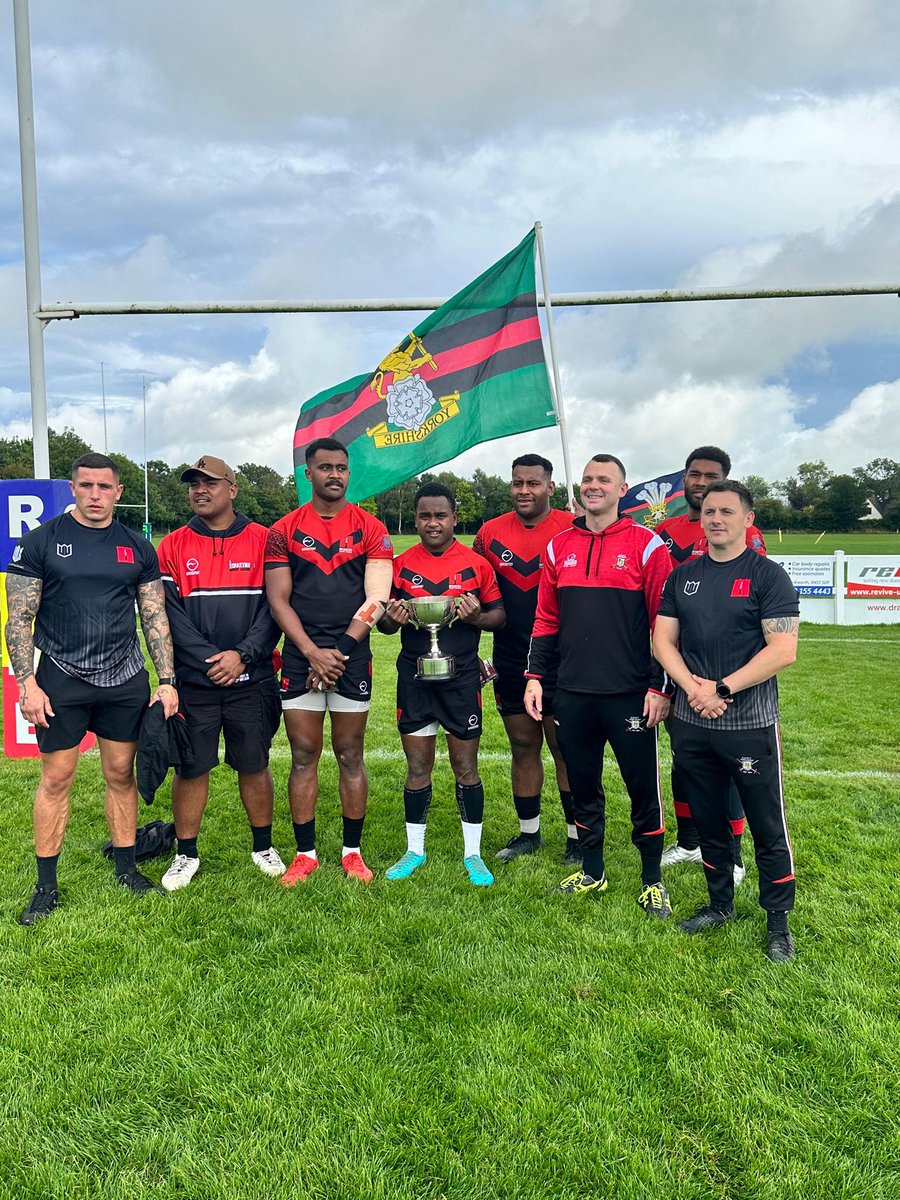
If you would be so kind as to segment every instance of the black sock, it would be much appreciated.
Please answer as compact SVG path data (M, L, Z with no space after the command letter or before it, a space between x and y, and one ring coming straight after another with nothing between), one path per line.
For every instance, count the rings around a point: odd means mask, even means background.
M432 785L430 784L420 789L414 789L404 788L404 811L406 824L425 824L432 799Z
M659 856L642 856L642 882L645 886L657 884L661 884L661 855Z
M364 821L364 816L357 818L349 818L343 815L343 846L349 850L360 848L361 837Z
M699 837L696 825L691 816L685 817L676 815L677 835L677 845L683 849L691 851L699 848Z
M767 931L770 933L788 933L788 911L775 912L769 911L767 914Z
M541 808L541 796L539 792L537 795L529 796L512 795L515 809L517 816L520 820L532 820L540 816Z
M260 826L250 826L253 842L253 852L260 852L270 849L272 845L272 835L271 837L272 825L271 824Z
M135 845L134 844L124 847L113 846L113 850L115 867L115 873L117 877L125 874L129 874L135 871L136 867L135 856Z
M57 890L58 885L57 876L57 869L59 854L52 856L36 856L37 870L37 886L49 891Z
M479 781L476 785L466 785L456 784L456 798L461 818L464 823L480 824L483 820L484 808L484 792L483 783Z
M178 849L178 853L189 858L198 858L197 841L197 836L190 838L184 838L180 837L177 839Z
M589 851L585 850L583 856L583 861L582 865L583 873L596 880L602 879L605 869L603 850L595 850Z
M734 861L736 865L743 867L744 865L742 855L742 834L733 834L734 856Z
M566 824L571 825L575 823L575 811L573 793L569 791L560 790L560 798Z
M302 823L293 822L293 829L298 853L308 853L315 850L315 817L310 821Z

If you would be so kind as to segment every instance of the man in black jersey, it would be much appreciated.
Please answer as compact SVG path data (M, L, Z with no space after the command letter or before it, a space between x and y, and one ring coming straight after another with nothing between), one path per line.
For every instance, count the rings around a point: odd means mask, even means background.
M793 960L796 948L788 928L788 912L794 907L794 868L784 805L776 674L796 661L800 606L795 589L784 569L746 546L746 531L753 522L753 497L743 484L727 480L709 485L703 497L701 518L709 552L678 567L666 582L653 636L654 655L679 688L671 734L672 750L683 776L698 830L710 901L679 927L690 935L734 920L734 850L727 799L728 781L736 784L754 838L761 904L767 913L767 956L774 962Z
M23 718L34 726L41 757L41 775L34 802L34 830L38 880L32 898L19 923L30 926L58 905L57 866L70 811L70 793L78 762L80 743L88 730L97 735L106 791L106 815L113 843L116 880L136 894L159 890L134 866L138 799L133 770L141 719L149 698L149 683L133 611L137 603L147 647L160 681L151 703L161 703L167 718L177 712L173 651L157 557L151 544L113 519L122 490L114 460L91 452L74 461L72 473L74 508L22 536L7 572L8 618L5 637L19 688L19 705ZM43 653L36 674L34 668L35 646Z

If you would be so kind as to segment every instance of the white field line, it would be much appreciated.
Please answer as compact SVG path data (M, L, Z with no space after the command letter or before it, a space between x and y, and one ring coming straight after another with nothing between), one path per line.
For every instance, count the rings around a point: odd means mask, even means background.
M887 638L883 639L815 637L801 636L799 640L801 645L812 642L819 643L826 643L834 645L849 644L875 644L885 646L900 646L900 639Z
M867 770L848 771L826 768L796 768L787 770L785 774L814 778L900 780L900 771L896 772ZM405 761L402 749L393 750L381 748L370 748L365 751L366 762L401 762ZM511 759L509 752L481 751L478 756L480 761L507 762ZM271 750L270 757L280 759L291 757L288 748L275 747ZM438 746L437 758L446 758L446 753Z

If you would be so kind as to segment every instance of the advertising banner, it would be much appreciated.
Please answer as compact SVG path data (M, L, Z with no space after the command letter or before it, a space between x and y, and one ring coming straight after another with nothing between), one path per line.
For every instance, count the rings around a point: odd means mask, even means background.
M785 557L770 553L769 558L781 565L789 575L800 596L815 597L832 597L834 593L834 572L835 566L833 556L813 557Z
M859 556L847 557L847 583L846 594L848 598L900 598L900 557L884 556L863 557Z

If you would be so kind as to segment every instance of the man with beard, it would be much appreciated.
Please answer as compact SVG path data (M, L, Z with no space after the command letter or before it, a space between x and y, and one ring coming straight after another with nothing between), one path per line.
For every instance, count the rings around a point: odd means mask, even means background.
M556 777L567 828L565 865L577 865L581 862L572 798L553 719L554 670L543 681L543 720L538 724L526 713L524 699L527 656L536 607L542 559L547 543L555 534L571 526L573 518L568 511L550 508L550 500L555 491L552 462L535 453L517 457L512 464L511 494L514 510L485 522L474 539L472 550L484 556L494 569L507 615L507 623L493 634L493 663L499 677L494 682L495 700L510 743L512 795L520 830L495 857L507 862L522 855L535 853L544 843L540 831L541 795L544 779L542 749L545 739L555 763Z

